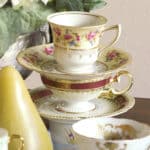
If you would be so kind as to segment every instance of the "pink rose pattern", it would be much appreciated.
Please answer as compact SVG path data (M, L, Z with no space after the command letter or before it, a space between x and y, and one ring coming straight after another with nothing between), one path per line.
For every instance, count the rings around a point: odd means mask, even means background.
M107 58L108 62L110 60L112 60L118 57L119 53L114 50L110 52L107 54Z
M89 41L94 39L97 33L95 32L90 32L87 36L87 38Z
M58 28L54 28L54 31L58 37L59 36L61 35L61 30Z
M56 40L55 41L59 42L65 40L65 42L72 46L79 46L81 41L81 37L82 36L82 38L85 37L85 40L91 44L89 45L93 45L94 43L94 41L98 33L98 31L93 31L95 32L89 31L91 32L84 34L86 35L79 35L78 33L73 33L67 29L68 30L63 31L63 29L61 32L61 29L57 27L53 28L54 31L56 36Z
M73 38L72 35L68 34L65 34L64 37L65 40L69 40Z
M108 61L110 66L108 67L112 69L115 68L120 67L122 65L126 64L128 62L128 58L123 55L116 50L113 50L107 53L105 58L107 63Z
M54 51L54 48L52 47L48 47L47 49L47 46L44 50L44 52L48 55L52 55Z

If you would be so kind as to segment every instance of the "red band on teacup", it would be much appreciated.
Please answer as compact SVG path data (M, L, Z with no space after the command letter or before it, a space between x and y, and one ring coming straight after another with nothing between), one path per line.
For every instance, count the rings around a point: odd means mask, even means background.
M104 86L110 82L110 77L106 79L94 82L82 83L63 83L51 80L46 78L47 77L42 76L41 79L44 84L49 86L52 87L58 88L69 89L88 89L99 88Z

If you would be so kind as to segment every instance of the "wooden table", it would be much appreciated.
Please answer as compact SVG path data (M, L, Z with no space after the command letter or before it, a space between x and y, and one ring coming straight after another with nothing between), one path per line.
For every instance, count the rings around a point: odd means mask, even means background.
M136 98L135 98L136 100L135 105L132 109L125 113L121 115L120 115L116 117L121 117L130 119L134 119L135 120L144 122L150 125L150 99Z

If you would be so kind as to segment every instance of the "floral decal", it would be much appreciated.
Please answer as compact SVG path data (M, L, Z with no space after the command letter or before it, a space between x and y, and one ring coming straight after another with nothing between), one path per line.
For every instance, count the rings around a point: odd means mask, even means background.
M52 47L46 47L44 50L44 52L48 55L52 55L54 51L54 47L50 46Z
M65 40L69 40L73 38L72 35L68 34L65 34L64 37Z
M54 27L54 31L58 37L59 36L61 35L61 31L57 26L55 29Z
M95 38L97 33L95 32L90 32L87 36L87 38L89 41L94 39Z
M72 46L77 48L81 46L83 42L85 42L87 46L88 47L90 48L92 46L97 46L97 43L95 44L96 39L98 42L99 40L99 32L98 30L94 31L87 31L89 30L82 32L78 32L80 31L74 32L73 30L69 29L61 29L57 27L53 27L52 31L54 32L54 42L59 45L66 46Z
M119 54L116 50L112 50L114 51L108 52L106 57L107 61L110 61L117 58L119 55Z
M109 142L103 143L96 142L96 146L98 150L126 150L127 149L127 145L125 144L121 144L113 143Z
M33 52L35 53L25 53L24 57L23 55L23 60L27 61L25 62L36 64L39 59L40 61L40 58L38 52Z
M73 133L72 129L65 129L66 133L65 131L66 135L66 139L69 144L76 144L75 135Z
M104 62L106 62L106 64L108 68L108 69L112 69L116 68L116 69L120 67L121 66L122 66L128 62L129 60L128 56L123 53L120 52L120 51L113 49L114 50L110 50L105 53L103 57L104 58Z

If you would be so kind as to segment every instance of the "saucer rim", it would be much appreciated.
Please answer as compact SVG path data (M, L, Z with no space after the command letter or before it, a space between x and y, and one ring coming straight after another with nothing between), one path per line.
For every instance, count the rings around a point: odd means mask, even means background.
M127 68L128 65L132 63L132 57L130 53L129 55L129 52L119 49L121 48L114 47L110 47L106 49L106 50L101 53L102 54L106 52L107 51L114 49L120 52L121 53L125 53L123 54L128 56L128 61L124 64L123 65L113 69L108 69L110 70L103 71L99 73L84 73L80 74L61 72L60 71L55 69L57 72L53 73L49 72L51 71L46 71L38 68L34 66L31 67L27 65L24 63L22 63L21 59L23 54L27 52L25 51L30 51L30 49L35 49L43 47L47 47L53 45L53 43L49 43L47 44L43 44L35 46L30 47L22 51L20 51L16 58L17 62L24 67L29 70L35 71L41 74L42 75L49 77L55 78L55 74L56 75L60 77L58 78L63 78L61 77L60 76L65 75L73 77L71 76L75 77L74 78L78 76L78 77L82 76L82 77L86 75L86 76L90 78L93 77L98 78L98 77L114 73L115 72L122 70L126 68ZM100 59L101 56L98 57L97 62L99 58ZM100 61L99 61L99 62L104 63ZM60 74L56 73L59 72Z
M77 116L65 116L67 117L63 116L59 116L49 115L42 113L38 110L38 107L35 101L33 100L36 107L41 117L42 117L49 120L66 120L70 121L68 120L77 121L83 119L85 119L97 117L114 117L122 114L125 113L134 107L135 103L135 98L128 93L123 93L125 94L121 94L121 96L125 97L127 101L125 106L121 107L123 108L118 108L118 109L112 112L109 112L104 114L96 115L91 117L85 116L86 117L80 116L81 117ZM32 93L32 91L37 92L35 91L41 89L39 88L44 89L48 89L43 86L40 87L36 88L30 90L30 95L32 95L31 91ZM40 97L38 100L41 99ZM46 95L45 97L47 97Z

